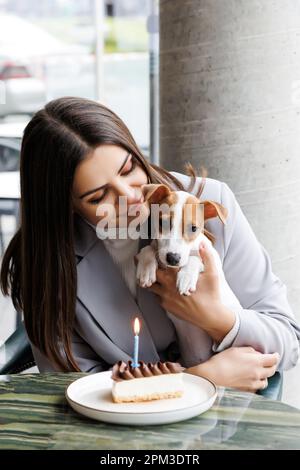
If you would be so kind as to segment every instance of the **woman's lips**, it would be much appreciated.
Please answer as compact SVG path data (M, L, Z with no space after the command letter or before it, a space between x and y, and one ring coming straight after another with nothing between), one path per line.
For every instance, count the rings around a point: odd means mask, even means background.
M134 208L137 208L141 206L143 204L141 202L130 206L130 210Z
M144 197L142 197L138 203L133 204L129 206L129 208L128 212L134 211L142 206L142 205L144 201Z

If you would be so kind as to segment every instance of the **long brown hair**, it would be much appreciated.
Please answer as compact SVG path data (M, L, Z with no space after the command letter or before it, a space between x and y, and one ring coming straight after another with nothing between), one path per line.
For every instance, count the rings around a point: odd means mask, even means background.
M60 370L67 371L80 370L72 354L71 341L75 315L77 282L73 232L72 191L73 178L77 165L94 149L101 144L107 143L121 146L133 155L141 164L151 183L162 183L168 185L171 189L184 190L181 182L166 170L154 164L150 164L142 154L128 129L120 118L105 106L90 100L72 97L63 97L52 101L35 114L25 129L22 142L20 162L21 198L20 209L20 226L7 247L2 261L0 287L4 295L10 295L16 311L23 312L26 331L31 342ZM190 190L195 184L196 172L189 163L185 168L191 177ZM198 195L202 192L203 186L199 188Z

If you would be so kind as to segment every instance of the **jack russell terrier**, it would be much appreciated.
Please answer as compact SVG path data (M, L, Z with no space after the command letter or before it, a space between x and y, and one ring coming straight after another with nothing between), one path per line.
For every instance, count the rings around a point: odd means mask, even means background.
M175 267L180 268L177 274L177 288L181 295L190 295L195 290L199 275L205 269L199 253L200 243L204 244L206 249L210 251L213 255L216 267L218 271L221 301L224 305L233 310L238 310L242 308L238 300L226 281L223 271L221 260L209 237L210 233L204 228L204 221L218 216L225 225L228 213L227 209L217 202L209 200L201 200L196 196L184 191L173 191L163 184L147 184L142 186L144 202L148 204L151 215L151 229L154 233L151 244L144 247L136 256L137 261L136 278L141 287L148 287L156 282L156 272L157 268ZM203 331L198 327L167 312L175 327L177 332L182 359L186 368L202 361L197 346L203 339Z

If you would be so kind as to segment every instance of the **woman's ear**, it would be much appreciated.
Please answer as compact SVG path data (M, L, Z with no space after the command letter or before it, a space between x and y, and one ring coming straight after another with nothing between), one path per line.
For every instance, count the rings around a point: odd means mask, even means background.
M141 187L144 198L149 204L153 203L157 203L161 201L164 197L168 196L171 192L171 191L166 185L162 184L145 184Z
M201 205L202 203L204 207L204 220L206 220L218 216L223 223L224 224L226 224L226 220L228 216L228 209L226 208L221 204L214 201L208 200L204 200L206 201L201 201Z

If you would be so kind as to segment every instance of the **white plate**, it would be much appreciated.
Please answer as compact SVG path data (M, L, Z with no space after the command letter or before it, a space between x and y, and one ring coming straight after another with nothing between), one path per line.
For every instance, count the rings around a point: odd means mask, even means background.
M75 411L88 417L98 420L111 423L131 425L148 425L172 423L188 419L198 415L209 409L213 404L216 398L217 394L216 386L208 380L191 374L183 373L183 377L185 385L185 390L183 396L179 398L166 399L135 403L115 403L112 401L111 390L112 386L111 371L107 371L89 375L79 379L70 384L66 390L66 397L68 402Z

